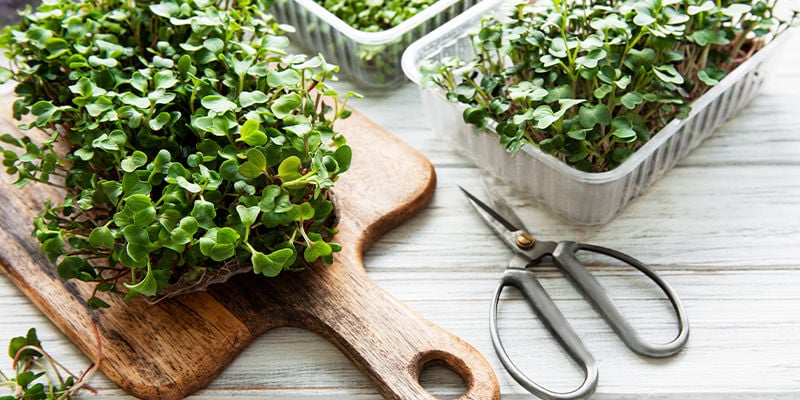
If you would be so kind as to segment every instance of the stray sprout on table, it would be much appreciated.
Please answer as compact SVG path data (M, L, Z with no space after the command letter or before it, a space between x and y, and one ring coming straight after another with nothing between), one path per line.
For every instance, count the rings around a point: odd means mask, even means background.
M5 396L0 395L0 400L69 400L79 391L83 389L95 392L87 383L100 365L102 349L98 333L95 326L95 332L98 343L98 360L89 366L86 370L79 374L72 373L44 350L34 328L29 329L26 336L12 338L9 345L9 355L12 360L13 375L9 376L0 371L0 387L8 387L13 394Z

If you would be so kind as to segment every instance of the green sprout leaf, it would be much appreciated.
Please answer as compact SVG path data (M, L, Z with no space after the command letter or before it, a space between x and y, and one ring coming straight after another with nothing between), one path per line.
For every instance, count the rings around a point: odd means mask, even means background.
M148 296L152 296L156 294L158 290L158 284L151 269L149 267L145 276L139 283L134 285L130 285L126 283L122 283L129 291L125 298L128 299L138 295Z
M230 258L234 255L236 246L239 239L239 233L234 229L227 227L222 228L214 227L207 232L204 236L199 239L200 250L202 254L208 256L215 261L221 261Z
M133 152L130 156L123 160L122 160L120 165L122 170L126 172L132 172L137 169L147 164L147 155L143 152L138 150Z
M234 110L236 108L236 104L225 97L220 95L210 95L204 97L201 102L202 106L206 108L217 113L224 113L228 111Z
M113 248L115 244L115 240L109 228L105 226L101 226L93 229L89 237L89 243L95 248L99 248L103 247L108 248Z
M283 95L276 100L270 107L270 109L277 118L283 119L291 115L295 109L299 108L302 103L302 98L295 93L291 94L287 94Z
M242 141L251 146L261 146L267 143L268 139L265 133L261 132L259 129L259 125L258 121L254 120L247 120L243 125L240 132L240 137L237 141Z

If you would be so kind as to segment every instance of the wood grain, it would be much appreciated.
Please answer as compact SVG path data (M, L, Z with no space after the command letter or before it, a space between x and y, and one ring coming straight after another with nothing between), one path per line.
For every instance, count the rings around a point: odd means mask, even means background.
M336 241L345 247L331 266L313 265L303 271L270 279L244 274L202 292L171 298L152 307L137 299L128 303L112 298L109 310L89 311L83 302L92 289L89 285L62 281L39 252L38 243L30 237L31 219L41 209L46 197L59 198L59 192L31 184L23 190L15 189L4 174L0 186L0 263L4 272L59 329L92 360L99 356L93 332L96 325L102 342L102 372L124 390L136 396L151 399L177 399L199 390L220 373L248 344L265 331L282 326L300 327L317 333L339 348L371 381L385 399L433 399L417 380L424 365L441 361L463 379L467 389L461 399L499 399L499 388L492 368L472 346L432 324L378 287L364 272L362 254L382 234L421 210L430 201L436 184L433 166L420 154L356 112L338 128L345 132L354 151L352 168L337 184L336 192L341 221ZM0 100L0 109L9 110L10 96ZM0 129L14 130L7 115Z

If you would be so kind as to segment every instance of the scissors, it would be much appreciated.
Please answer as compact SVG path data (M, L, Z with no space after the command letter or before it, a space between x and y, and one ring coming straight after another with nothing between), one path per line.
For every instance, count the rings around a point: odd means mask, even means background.
M528 267L535 265L548 255L567 275L631 350L640 355L659 358L675 355L686 345L689 334L688 320L679 298L672 288L645 264L626 254L609 248L569 241L554 242L537 240L511 210L504 206L505 217L464 189L461 189L482 218L503 240L516 253L508 265L494 295L490 312L490 332L493 345L501 362L513 378L528 391L541 398L551 400L584 399L595 391L598 379L598 369L596 361ZM498 304L503 289L508 286L514 287L521 291L534 311L567 352L583 369L585 376L584 382L575 390L568 392L555 392L538 384L522 373L510 359L502 344L498 330L497 318ZM577 251L586 251L610 256L639 270L659 286L668 298L677 314L679 333L672 341L664 344L652 344L644 342L637 334L602 286L576 256Z

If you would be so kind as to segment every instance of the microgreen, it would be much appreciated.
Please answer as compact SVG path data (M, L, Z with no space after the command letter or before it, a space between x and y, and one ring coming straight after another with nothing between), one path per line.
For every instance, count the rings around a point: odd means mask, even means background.
M438 0L343 0L314 0L353 28L366 32L375 32L389 29L410 18L431 5Z
M475 57L467 60L452 57L422 66L424 84L443 87L449 100L466 104L463 119L481 130L494 123L501 144L514 154L525 144L532 144L581 170L601 172L616 167L670 120L688 115L690 103L787 27L788 23L775 17L775 1L646 0L642 1L555 1L518 4L503 21L492 16L483 19L479 28L471 36Z
M339 246L329 242L336 232L330 188L350 164L351 153L343 136L332 128L335 121L350 114L344 107L352 92L342 98L327 84L339 69L322 58L289 54L289 43L260 0L228 2L162 0L149 2L52 0L24 13L20 25L4 29L0 43L13 63L2 75L18 82L13 112L16 119L26 118L21 128L33 131L28 137L2 136L3 164L20 187L34 181L65 188L65 198L51 200L34 222L33 234L62 277L97 283L88 304L92 307L108 306L97 292L123 292L127 298L158 295L173 283L251 263L254 272L270 276L322 259L329 263Z
M94 363L81 374L77 375L70 372L43 349L35 329L31 327L25 336L15 337L10 340L8 353L12 361L13 376L8 376L0 370L0 387L5 386L11 390L12 395L0 396L0 400L68 400L74 397L81 389L94 390L86 384L100 364ZM98 352L102 351L98 344Z

